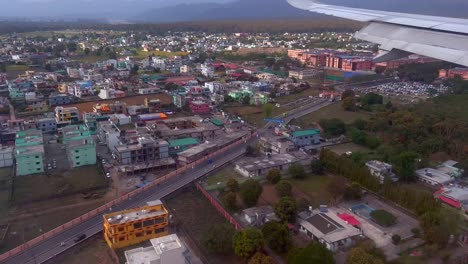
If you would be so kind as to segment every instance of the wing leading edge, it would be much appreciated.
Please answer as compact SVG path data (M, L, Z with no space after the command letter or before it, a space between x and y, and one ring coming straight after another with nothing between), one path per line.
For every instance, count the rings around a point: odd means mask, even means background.
M356 33L355 37L367 41L379 44L381 45L381 49L389 51L404 51L438 59L462 65L468 66L468 20L462 19L420 15L353 8L321 4L315 1L307 0L286 0L294 7L312 12L334 16L364 22L371 22L368 26Z

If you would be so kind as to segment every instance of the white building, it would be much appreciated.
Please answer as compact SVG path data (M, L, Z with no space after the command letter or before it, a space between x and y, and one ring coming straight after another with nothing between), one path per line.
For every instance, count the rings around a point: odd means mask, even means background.
M383 184L386 178L387 179L396 182L398 179L394 173L393 172L393 166L390 164L383 162L375 160L373 160L368 162L367 161L366 165L373 176L379 179L380 183Z
M214 75L214 66L210 64L204 63L206 64L201 64L201 71L202 75L204 75L206 77L213 77Z
M223 90L223 85L219 82L206 82L203 87L209 89L211 94L216 93L217 93Z
M149 240L153 246L145 248L142 247L130 250L125 251L126 263L129 264L188 264L192 263L191 258L191 253L185 246L175 233L171 235L153 239Z
M153 66L154 68L158 68L162 71L166 70L166 59L155 57L153 57Z
M103 121L105 122L99 122L98 125L97 129L98 133L97 134L99 139L102 143L107 145L108 148L112 153L120 143L119 137L121 132L119 128L112 122L108 121Z
M289 77L291 78L295 78L300 80L309 79L315 79L319 78L322 74L322 71L317 69L304 69L306 70L289 71Z
M454 167L458 162L450 160L443 163L436 168L435 169L431 168L426 168L418 170L415 173L419 180L434 186L437 185L445 185L462 176L464 172L463 170L458 168Z
M101 89L98 96L102 99L112 99L116 98L125 97L125 92L123 91L117 90L110 88L104 88L102 89Z
M180 73L189 73L191 71L191 67L187 65L184 65L180 67Z

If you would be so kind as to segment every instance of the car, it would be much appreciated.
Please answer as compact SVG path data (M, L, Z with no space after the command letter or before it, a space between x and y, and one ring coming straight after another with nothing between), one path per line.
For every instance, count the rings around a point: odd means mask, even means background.
M85 234L82 234L78 235L76 238L75 236L74 242L76 243L86 238L88 236Z
M111 178L111 175L108 171L106 174L106 178Z

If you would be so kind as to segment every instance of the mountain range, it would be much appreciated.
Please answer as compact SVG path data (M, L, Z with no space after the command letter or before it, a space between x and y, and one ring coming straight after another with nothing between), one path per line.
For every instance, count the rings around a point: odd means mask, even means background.
M54 19L82 19L105 20L109 21L116 20L131 22L173 22L211 20L256 19L315 17L319 15L297 9L289 5L286 0L152 0L15 0L11 1L0 0L2 8L0 8L0 18L18 18L33 19L37 18ZM462 0L337 0L321 0L327 4L332 4L363 8L401 12L405 12L468 18L468 0Z
M136 17L131 19L135 21L158 22L178 22L182 21L246 19L286 18L309 17L318 17L322 16L313 13L297 9L289 5L286 0L235 0L237 1L221 4L215 3L183 4L161 8L153 9L143 12ZM468 1L464 0L414 0L410 1L406 0L390 0L386 1L366 0L326 0L327 4L343 5L352 7L373 9L400 12L417 13L421 14L445 16L462 17L468 17Z

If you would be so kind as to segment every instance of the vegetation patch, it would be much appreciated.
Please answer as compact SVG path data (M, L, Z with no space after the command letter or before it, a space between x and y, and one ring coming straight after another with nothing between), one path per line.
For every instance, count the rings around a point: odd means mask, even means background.
M380 225L386 227L388 227L396 223L396 217L390 213L384 210L373 210L370 215L375 222Z

